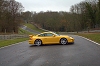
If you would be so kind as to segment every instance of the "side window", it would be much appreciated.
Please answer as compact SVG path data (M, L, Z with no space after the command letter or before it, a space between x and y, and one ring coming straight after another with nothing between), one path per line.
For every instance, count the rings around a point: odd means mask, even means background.
M53 34L49 33L47 33L47 36L53 36Z
M37 36L41 37L44 37L46 35L44 34L41 34Z
M38 35L40 37L52 36L54 35L51 33L46 33Z

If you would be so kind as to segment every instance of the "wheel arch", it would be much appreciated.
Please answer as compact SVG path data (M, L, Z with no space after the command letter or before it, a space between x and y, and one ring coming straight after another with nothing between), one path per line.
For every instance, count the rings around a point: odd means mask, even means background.
M40 40L42 43L43 44L42 40L40 39L35 39L34 44L36 40Z
M68 43L68 39L64 37L63 37L61 38L60 37L59 43L61 43L61 39L65 39L67 40L67 44Z
M64 37L63 37L61 38L60 38L59 42L61 39L66 39L68 42L68 39Z

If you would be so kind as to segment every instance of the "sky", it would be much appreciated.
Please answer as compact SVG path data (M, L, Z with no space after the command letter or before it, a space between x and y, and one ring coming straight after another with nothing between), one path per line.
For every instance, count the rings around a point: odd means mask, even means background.
M21 3L23 5L24 9L24 11L32 11L39 12L44 11L42 12L51 11L64 11L69 12L70 11L70 7L73 5L81 2L85 0L16 0L16 1Z

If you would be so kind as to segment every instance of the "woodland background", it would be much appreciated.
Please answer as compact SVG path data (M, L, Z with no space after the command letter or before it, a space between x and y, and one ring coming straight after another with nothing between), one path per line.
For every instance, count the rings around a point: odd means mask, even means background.
M29 12L31 11L22 12L24 11L24 6L20 3L14 0L0 0L0 33L4 33L6 31L8 33L13 33L11 32L18 33L19 27L24 23L28 23L35 24L37 26L48 30L55 31L66 32L64 31L72 32L76 31L77 32L85 30L96 29L100 29L100 0L86 0L81 2L77 4L72 5L70 8L70 12L61 11L57 12L49 11L45 12L41 11L42 12L37 13L33 11Z

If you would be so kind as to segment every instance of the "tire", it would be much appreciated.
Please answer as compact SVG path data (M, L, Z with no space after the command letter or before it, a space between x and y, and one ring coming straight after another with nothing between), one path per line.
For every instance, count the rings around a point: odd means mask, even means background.
M40 39L36 39L38 40L35 40L34 44L38 46L41 46L42 45L42 41Z
M64 45L68 44L68 42L66 38L61 38L60 40L60 44Z

